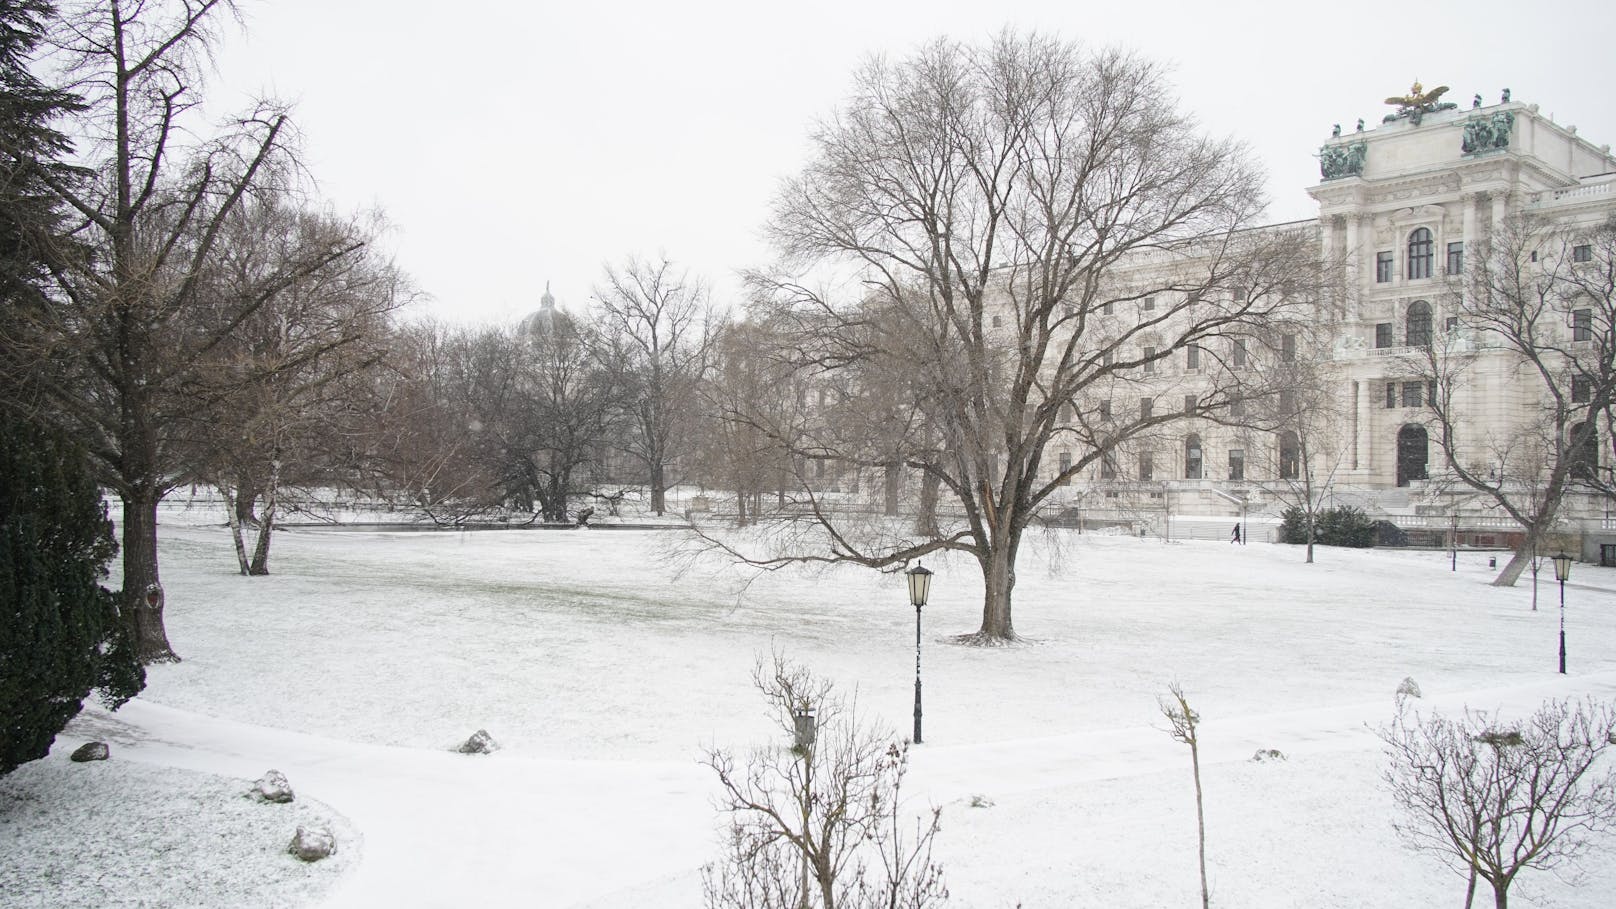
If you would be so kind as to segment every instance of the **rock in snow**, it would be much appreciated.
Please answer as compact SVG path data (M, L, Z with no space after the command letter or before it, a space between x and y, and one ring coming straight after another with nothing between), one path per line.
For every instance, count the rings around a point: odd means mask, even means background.
M1422 697L1421 689L1412 677L1405 677L1398 687L1396 693L1400 696L1411 696L1417 698Z
M456 749L459 753L468 754L489 754L496 751L499 747L486 730L479 729Z
M276 770L271 769L261 778L255 782L249 794L260 801L276 803L288 803L294 801L294 793L285 775Z
M312 862L320 860L336 853L337 847L334 836L327 827L319 826L307 827L299 826L286 851L306 862Z
M110 754L109 747L106 743L97 741L84 743L70 755L70 760L77 762L83 762L107 760Z
M1255 762L1281 761L1286 760L1286 756L1280 751L1276 749L1258 749L1253 756L1251 760Z

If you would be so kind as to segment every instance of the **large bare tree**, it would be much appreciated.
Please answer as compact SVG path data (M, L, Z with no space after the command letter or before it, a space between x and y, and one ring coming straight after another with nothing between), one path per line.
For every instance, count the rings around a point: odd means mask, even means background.
M54 248L55 295L19 329L33 341L32 378L86 445L100 466L102 480L122 498L123 611L139 654L146 662L178 659L166 638L157 551L156 508L166 493L185 478L174 435L193 402L186 391L198 365L279 289L269 281L254 295L234 301L234 318L195 320L207 264L217 256L229 216L257 189L293 178L287 111L276 104L262 103L210 138L196 122L205 59L219 21L235 12L229 0L103 0L76 4L50 32L68 89L82 95L87 105L76 130L83 177L72 180L40 167L40 179L74 217L73 244ZM281 275L283 286L351 252L352 244L312 248ZM28 151L9 145L0 148L12 166L28 166Z
M781 191L768 229L782 263L755 286L794 329L800 367L831 393L830 405L795 449L803 465L828 460L849 468L885 470L895 458L942 499L939 519L910 532L893 523L856 525L825 504L806 477L800 486L820 531L814 540L793 535L794 550L748 555L755 561L798 559L851 561L890 571L937 549L963 552L977 561L986 582L981 627L965 639L986 644L1013 639L1012 596L1022 534L1051 496L1132 440L1181 420L1225 413L1263 323L1312 290L1316 248L1306 231L1247 231L1262 207L1259 173L1239 144L1205 137L1175 105L1159 67L1127 52L1089 51L1045 36L1006 33L980 47L939 39L902 62L872 61L857 73L852 98L814 132L811 163ZM878 445L846 433L833 405L856 407L875 389L903 388L910 405L895 410ZM1155 371L1193 346L1207 357L1189 406L1151 400ZM850 281L856 289L840 297L817 289Z
M690 442L700 386L710 369L715 323L705 284L664 258L653 261L630 256L620 266L606 265L603 282L594 291L604 310L604 331L616 336L629 361L623 364L627 438L626 451L644 468L650 492L650 508L658 515L665 513L669 466L691 453Z
M1437 438L1448 472L1525 528L1520 544L1493 584L1512 587L1555 525L1568 494L1582 487L1611 494L1611 458L1600 459L1599 427L1609 428L1616 394L1616 222L1582 226L1558 224L1518 215L1497 226L1489 248L1455 287L1458 328L1428 342L1418 365L1435 390L1430 405ZM1519 388L1538 404L1512 422L1478 433L1469 418L1488 389L1477 388L1473 380L1477 363L1509 360L1520 379Z

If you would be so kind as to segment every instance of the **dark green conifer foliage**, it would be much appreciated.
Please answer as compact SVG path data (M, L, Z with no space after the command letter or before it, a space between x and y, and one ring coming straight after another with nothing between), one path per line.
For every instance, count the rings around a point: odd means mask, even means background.
M101 493L87 472L83 453L51 432L0 411L0 775L46 754L55 736L80 709L83 698L98 687L109 706L119 706L144 686L144 672L127 644L122 624L117 621L117 597L99 585L117 548Z

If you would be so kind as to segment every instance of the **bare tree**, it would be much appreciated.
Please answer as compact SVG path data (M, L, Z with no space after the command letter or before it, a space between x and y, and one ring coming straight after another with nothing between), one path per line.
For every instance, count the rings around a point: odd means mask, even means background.
M722 787L721 808L732 817L726 861L704 869L706 904L711 909L920 909L939 905L948 898L940 867L931 860L932 844L939 827L940 808L924 813L909 833L900 795L909 745L863 722L855 704L836 694L832 684L776 654L770 663L758 662L753 682L765 698L780 729L794 743L788 748L769 746L755 749L743 767L728 750L710 750L704 762L716 772Z
M1404 816L1394 824L1402 837L1417 850L1435 852L1469 880L1466 905L1470 905L1477 875L1492 885L1497 909L1506 909L1509 889L1522 870L1551 870L1573 865L1603 833L1616 828L1616 769L1606 757L1616 743L1616 708L1590 700L1580 701L1551 700L1519 722L1468 709L1455 720L1436 715L1423 719L1400 701L1395 721L1379 730L1390 764L1383 776Z
M621 266L606 265L604 282L594 292L604 308L605 331L618 337L629 358L624 365L624 405L628 415L629 442L625 449L645 468L650 490L650 507L658 515L665 513L669 465L690 452L692 428L700 386L710 367L715 324L706 286L664 258L654 262L630 256Z
M44 167L34 171L74 218L72 243L51 247L56 292L18 331L33 342L30 378L91 452L106 484L122 498L123 614L140 657L147 662L178 659L167 640L158 567L156 507L166 493L185 478L174 434L192 405L186 388L199 363L279 289L270 281L254 296L234 301L234 317L195 324L206 267L219 253L227 220L253 191L292 178L288 114L277 104L262 103L217 138L199 139L191 121L200 98L201 72L217 20L234 12L229 0L154 0L142 3L106 1L77 4L51 33L70 88L84 97L87 106L80 122L82 179L70 179ZM310 251L281 275L282 287L352 252L357 246L339 243ZM0 143L9 165L29 166L29 151Z
M1426 343L1419 366L1433 389L1430 412L1448 471L1526 529L1520 544L1493 584L1512 587L1552 528L1569 493L1581 486L1610 493L1611 462L1601 465L1598 431L1602 423L1610 429L1616 382L1616 221L1580 229L1519 215L1496 227L1490 249L1474 263L1456 294L1460 329ZM1488 434L1467 433L1475 403L1469 377L1476 363L1512 361L1528 392L1542 403Z
M780 194L768 229L783 258L775 273L753 276L756 290L773 304L804 374L853 403L900 375L910 403L892 443L874 448L842 431L834 418L811 421L793 453L804 467L828 461L851 470L886 469L896 458L947 502L950 514L914 534L888 522L857 527L818 500L810 477L799 484L821 533L794 551L742 554L759 563L793 558L850 561L889 571L935 549L959 550L975 558L986 581L981 627L967 641L990 644L1015 638L1011 607L1021 535L1050 497L1130 440L1174 422L1226 409L1246 340L1270 317L1313 291L1318 253L1307 231L1244 231L1261 209L1258 174L1240 145L1200 137L1190 119L1175 112L1159 67L1124 52L1087 53L1051 38L1006 33L982 48L938 40L903 62L874 61L858 72L853 97L814 134L814 158ZM1148 371L1193 346L1206 350L1213 365L1202 377L1193 407L1122 408L1100 413L1108 386L1149 382ZM844 300L809 286L803 275L848 274L859 289ZM1071 453L1058 468L1045 463L1053 444Z
M1249 402L1252 418L1249 426L1263 433L1272 442L1276 455L1275 482L1268 487L1278 500L1302 514L1307 564L1314 563L1318 520L1333 489L1336 475L1343 464L1348 438L1343 428L1347 423L1332 362L1330 333L1320 326L1284 321L1276 323L1268 338L1269 355L1261 359L1255 368L1264 375L1259 385L1266 390L1259 399Z
M369 245L382 225L374 217L367 222L299 208L290 199L267 196L239 207L227 220L220 254L206 268L195 325L211 332L210 318L234 322L233 330L199 361L190 390L197 406L188 416L197 450L190 472L215 484L227 500L238 560L243 575L265 575L282 486L337 481L329 467L337 459L332 409L344 407L345 377L371 368L383 358L387 316L411 297L406 280ZM357 242L365 247L286 283L282 277L315 252ZM272 288L264 304L242 317L238 301L257 297L266 285ZM256 524L258 533L250 560L242 535L243 524Z
M1159 699L1160 710L1169 723L1169 733L1174 740L1190 747L1195 788L1198 831L1198 854L1202 904L1204 909L1210 905L1206 866L1206 839L1202 788L1200 774L1198 742L1199 715L1192 709L1181 686L1176 682L1169 686L1170 696Z

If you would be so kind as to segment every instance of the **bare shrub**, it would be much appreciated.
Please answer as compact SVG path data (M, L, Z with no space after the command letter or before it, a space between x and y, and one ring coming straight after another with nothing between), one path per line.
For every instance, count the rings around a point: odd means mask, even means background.
M754 667L754 682L791 744L755 747L742 764L729 750L711 749L703 762L717 773L724 790L719 807L732 818L724 860L703 869L705 906L718 909L928 909L948 899L940 867L932 859L932 844L940 826L940 809L933 808L914 821L912 831L900 795L910 745L860 717L855 702L837 695L832 684L777 654Z
M1492 885L1497 909L1507 907L1507 892L1519 873L1527 869L1576 871L1576 860L1594 845L1599 835L1616 827L1616 766L1604 758L1616 741L1616 709L1595 701L1548 700L1530 716L1516 722L1469 708L1458 718L1419 715L1400 699L1396 720L1379 730L1390 764L1383 776L1403 814L1393 825L1413 848L1436 853L1469 881L1465 906L1471 905L1477 876Z

